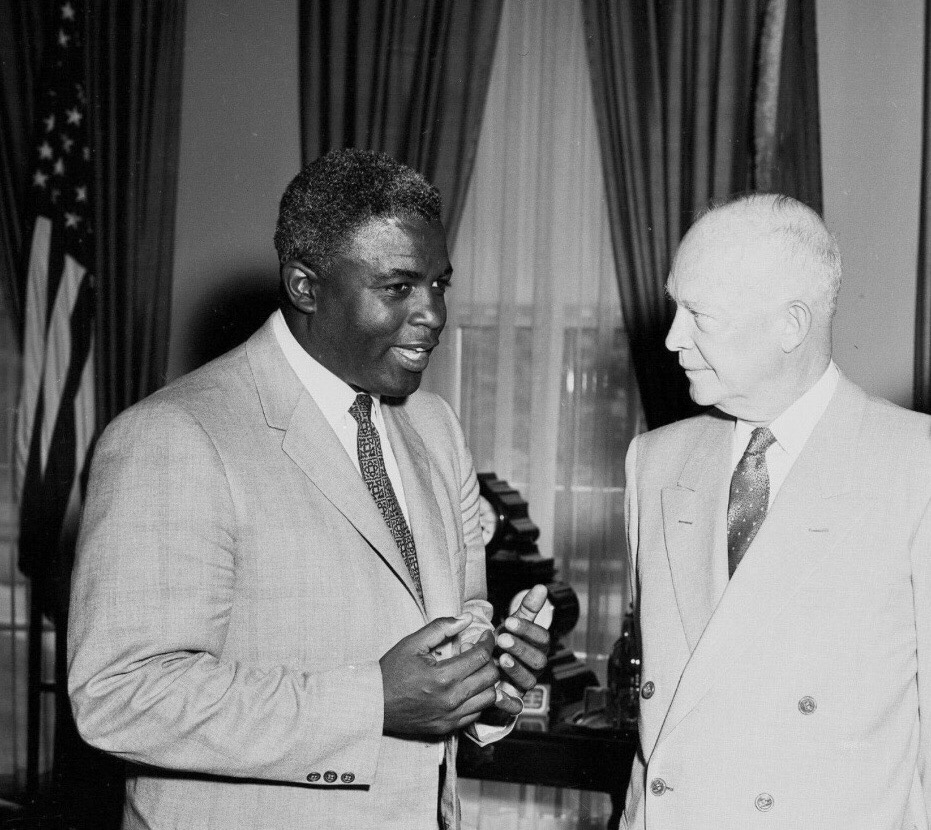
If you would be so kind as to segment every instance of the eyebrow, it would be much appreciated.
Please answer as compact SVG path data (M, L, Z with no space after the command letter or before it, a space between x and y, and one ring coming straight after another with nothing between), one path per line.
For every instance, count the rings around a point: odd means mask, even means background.
M393 268L382 274L378 275L379 280L388 280L400 278L413 280L424 278L425 274L413 270L398 268ZM436 279L452 276L453 271L451 264Z

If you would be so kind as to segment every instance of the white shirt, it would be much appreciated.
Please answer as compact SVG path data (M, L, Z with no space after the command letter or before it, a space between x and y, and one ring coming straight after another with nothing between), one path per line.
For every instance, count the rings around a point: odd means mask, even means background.
M361 477L357 447L358 425L349 410L358 394L346 383L309 355L298 342L290 331L279 308L274 314L272 324L278 342L288 362L330 425ZM372 394L371 420L379 434L386 470L409 528L410 522L399 468L390 444L380 407L380 397Z
M840 372L832 361L820 379L804 394L768 425L776 441L766 450L766 461L769 478L769 507L771 505L817 423L824 413L836 390ZM754 426L737 419L733 435L732 468L736 468L749 443Z

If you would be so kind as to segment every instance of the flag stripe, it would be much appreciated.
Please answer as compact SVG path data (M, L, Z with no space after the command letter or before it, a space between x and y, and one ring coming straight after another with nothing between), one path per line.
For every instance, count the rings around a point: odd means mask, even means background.
M40 448L41 456L40 474L45 475L54 431L57 421L72 354L71 334L73 313L82 280L87 270L68 254L64 258L64 268L53 310L46 344L43 380L44 415L41 427L42 435Z
M17 420L16 476L17 498L21 498L22 490L26 476L26 469L42 378L42 368L44 359L47 313L48 269L48 258L52 225L48 218L41 216L36 219L33 233L27 280L26 315L23 354L23 375Z

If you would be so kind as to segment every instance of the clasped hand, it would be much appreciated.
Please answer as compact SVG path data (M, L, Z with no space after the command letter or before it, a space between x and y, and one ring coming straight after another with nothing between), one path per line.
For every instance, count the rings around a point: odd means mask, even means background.
M489 630L472 644L463 643L461 654L439 661L433 651L466 630L472 621L472 614L438 618L399 642L380 659L384 696L384 731L397 734L444 735L476 721L484 710L493 706L510 715L520 714L522 706L520 695L533 686L545 663L550 634L532 621L546 600L546 587L536 586L525 597L519 609L506 619L496 636ZM507 680L513 685L498 684L498 680ZM495 660L496 644L501 655Z

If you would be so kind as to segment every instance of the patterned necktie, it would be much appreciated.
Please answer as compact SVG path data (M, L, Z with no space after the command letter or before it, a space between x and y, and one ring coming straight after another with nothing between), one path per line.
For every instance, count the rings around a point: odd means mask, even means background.
M729 576L733 576L734 572L755 536L767 512L769 497L769 479L765 456L766 451L776 440L767 427L753 429L750 441L732 476L727 516Z
M402 555L415 586L422 606L424 601L415 544L411 533L386 470L379 434L371 420L372 397L366 393L359 393L349 411L358 424L357 452L362 476L382 515Z

